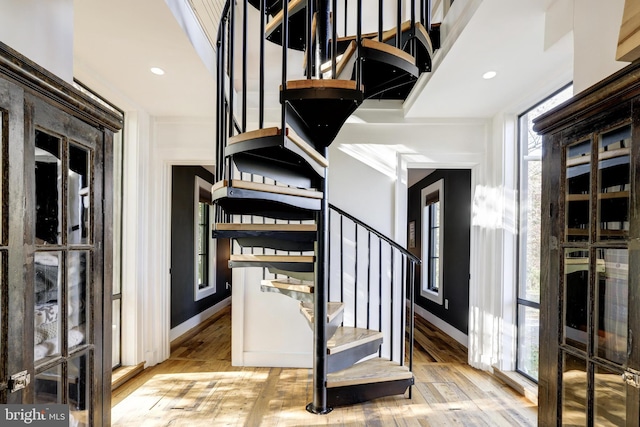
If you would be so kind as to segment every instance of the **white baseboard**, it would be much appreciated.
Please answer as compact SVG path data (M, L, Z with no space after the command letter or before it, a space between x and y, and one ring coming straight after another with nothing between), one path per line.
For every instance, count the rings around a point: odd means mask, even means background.
M468 335L464 334L459 330L428 311L421 307L416 304L415 307L415 313L419 315L454 339L461 344L467 348L468 348Z
M210 317L231 304L231 297L229 297L196 315L184 322L170 330L169 337L170 342L174 340L206 320Z
M271 367L294 368L312 368L312 353L279 353L257 352L243 352L243 366L260 367Z

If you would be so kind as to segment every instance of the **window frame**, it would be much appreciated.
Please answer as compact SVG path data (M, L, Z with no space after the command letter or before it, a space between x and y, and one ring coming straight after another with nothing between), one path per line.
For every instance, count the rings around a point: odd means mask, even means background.
M444 179L440 179L421 190L421 256L423 261L422 268L420 294L421 296L430 300L439 305L443 305L444 283L443 255L444 241ZM432 289L434 288L432 280L434 278L431 260L438 258L438 286L437 291ZM432 250L433 244L431 236L432 232L436 227L438 230L438 253L435 257ZM431 226L434 222L431 214L432 206L437 203L439 205L438 220L438 227ZM428 204L426 200L434 200L434 194L437 201Z
M527 243L529 235L528 213L529 209L528 200L529 191L528 181L529 165L533 162L542 163L542 147L538 148L540 152L533 155L529 152L528 122L545 111L535 111L548 103L552 102L554 98L566 91L571 90L573 83L569 83L546 97L517 116L517 129L518 133L517 148L518 163L517 179L518 203L517 222L517 256L516 265L517 269L515 293L516 298L515 307L515 364L515 371L533 382L538 383L538 379L531 373L527 372L521 364L521 339L525 339L521 334L521 311L536 310L540 311L540 301L527 296L527 265L530 261L527 252ZM547 111L562 102L556 100L554 104L549 105ZM530 119L530 114L536 114ZM539 325L538 327L538 342L539 340ZM539 370L534 373L539 375Z
M194 301L198 301L216 293L216 241L210 232L213 219L214 219L214 210L210 208L212 203L208 203L209 208L207 218L207 223L204 228L204 233L206 237L207 247L207 270L206 287L200 288L198 273L198 261L201 255L198 245L198 239L201 228L199 220L200 203L207 203L202 201L202 194L208 194L208 200L211 200L211 188L212 184L198 176L195 176L194 195L194 243L193 247L194 251Z

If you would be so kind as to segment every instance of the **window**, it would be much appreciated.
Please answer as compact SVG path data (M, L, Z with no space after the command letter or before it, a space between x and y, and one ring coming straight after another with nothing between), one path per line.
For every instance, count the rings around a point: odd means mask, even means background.
M194 236L195 240L194 260L195 258L194 267L194 300L197 301L215 293L215 242L212 238L211 230L213 209L211 209L211 184L196 175L195 180L194 205Z
M444 196L443 190L444 184L442 179L421 190L421 199L423 204L422 213L422 255L423 265L422 276L421 295L439 304L442 304L443 298L443 275L442 262L443 236L442 228L443 224Z
M520 158L519 197L518 280L517 305L517 353L516 370L522 374L537 382L538 378L540 289L540 287L541 187L541 160L542 154L541 137L532 130L534 119L567 99L572 95L573 88L571 84L518 117Z

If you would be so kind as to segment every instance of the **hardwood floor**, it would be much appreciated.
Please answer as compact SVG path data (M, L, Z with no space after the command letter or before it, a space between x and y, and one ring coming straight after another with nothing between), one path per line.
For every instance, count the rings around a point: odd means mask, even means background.
M312 397L310 369L232 367L230 363L230 308L213 317L201 331L173 345L170 359L145 371L113 392L112 426L183 426L307 426L320 425L343 426L535 426L537 422L537 407L488 374L474 369L467 365L466 349L418 317L416 324L416 342L414 360L415 385L410 399L405 396L388 397L353 406L337 408L327 415L312 415L304 409Z

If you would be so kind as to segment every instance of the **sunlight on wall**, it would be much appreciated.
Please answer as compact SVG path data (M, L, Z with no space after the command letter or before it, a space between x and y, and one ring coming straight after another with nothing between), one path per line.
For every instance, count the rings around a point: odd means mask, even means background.
M415 153L415 150L409 148L401 144L388 145L376 144L340 144L338 149L383 174L387 176L393 180L397 179L397 153Z
M490 187L479 185L475 188L472 207L472 226L495 230L502 229L512 233L516 233L516 192L512 189L504 189L504 187Z

